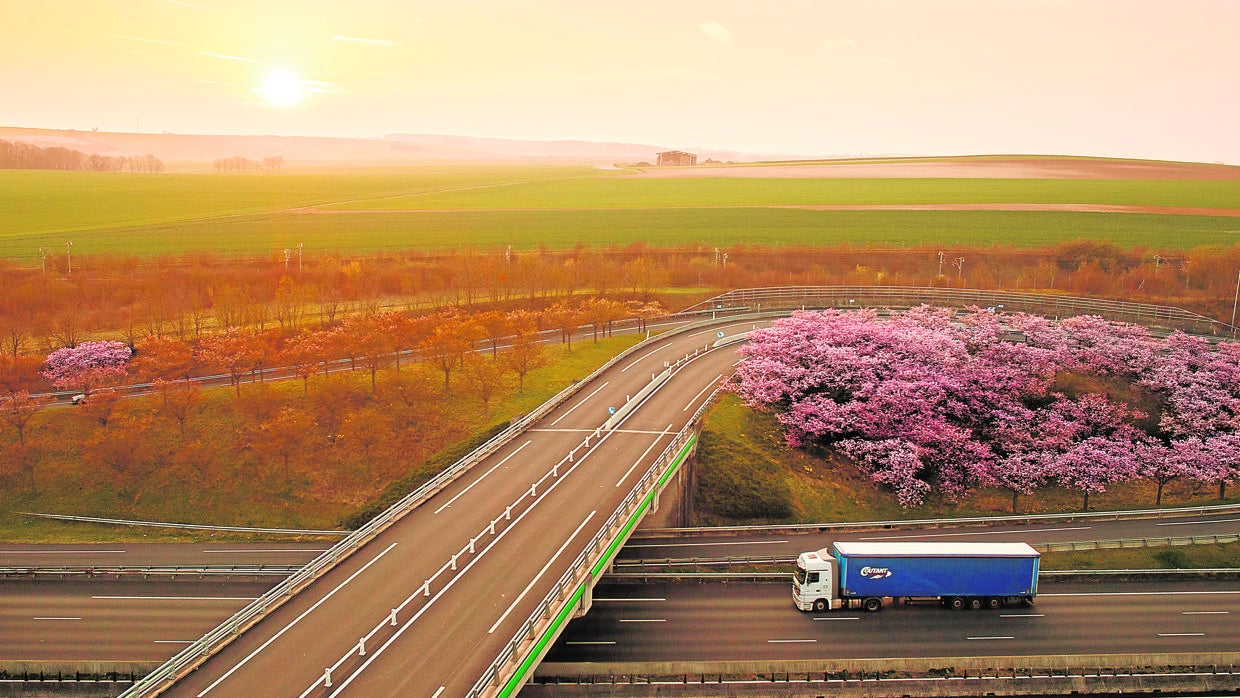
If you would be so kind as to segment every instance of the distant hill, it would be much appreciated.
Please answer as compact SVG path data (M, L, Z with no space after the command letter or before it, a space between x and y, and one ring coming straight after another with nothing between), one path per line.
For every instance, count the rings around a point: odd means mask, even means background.
M534 141L423 134L396 134L375 138L336 138L314 137L155 134L0 127L0 140L27 142L43 147L62 146L90 154L111 155L152 155L168 163L200 164L205 168L218 158L241 157L258 160L268 157L282 157L288 166L445 163L460 162L533 163L607 165L624 162L653 162L657 152L674 149L687 149L698 154L700 163L708 160L746 162L797 157L785 154L750 154L726 151L696 150L682 145L672 146L576 141Z

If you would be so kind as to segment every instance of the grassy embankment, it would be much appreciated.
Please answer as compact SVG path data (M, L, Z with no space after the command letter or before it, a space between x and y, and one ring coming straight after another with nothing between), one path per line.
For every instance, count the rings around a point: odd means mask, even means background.
M14 474L0 490L0 540L14 542L75 542L129 540L235 540L247 537L57 522L18 514L23 511L204 524L327 529L356 525L360 512L371 512L411 491L517 416L528 412L638 340L633 334L599 341L576 343L571 354L558 345L547 348L552 363L529 373L523 392L512 387L500 392L487 410L472 393L454 392L441 396L442 374L433 375L435 411L421 413L433 421L404 428L422 434L388 434L388 441L409 438L407 445L385 450L382 443L372 444L366 456L348 445L349 433L336 441L306 441L293 457L291 473L280 466L280 453L256 453L243 436L258 421L253 414L265 401L268 414L297 410L305 401L300 380L242 386L239 399L229 387L206 391L201 409L187 423L187 435L180 435L176 425L159 413L158 397L124 400L110 419L109 430L144 423L142 443L108 445L106 453L88 452L91 443L99 443L100 427L83 408L50 409L38 414L28 430L27 441L40 450L34 491L24 475ZM369 401L369 372L360 371L333 379L350 381L354 395ZM310 399L328 389L321 376L310 381ZM15 436L7 431L0 438L0 448L14 448ZM380 388L393 370L380 374ZM307 424L307 432L317 432L316 425ZM417 369L405 365L405 376Z
M725 395L706 418L695 466L698 486L694 495L695 525L728 525L890 520L1009 515L1012 495L1003 489L982 489L958 503L935 501L903 511L892 495L877 488L861 470L831 454L791 449L785 445L781 428L772 413L749 410L734 395ZM1043 561L1046 569L1135 569L1173 567L1240 567L1240 544L1234 544L1046 554ZM1154 507L1154 485L1144 482L1130 482L1117 486L1105 494L1091 496L1091 510L1124 510ZM1080 511L1080 494L1048 485L1031 496L1018 499L1021 513L1048 513ZM1172 482L1164 493L1164 506L1217 504L1216 489L1189 482ZM1227 502L1240 502L1234 488Z
M37 261L38 247L60 252L69 238L76 254L158 255L207 250L224 255L268 254L303 243L305 253L454 249L462 246L564 249L585 242L592 247L638 243L662 247L682 245L851 245L861 247L1004 245L1026 248L1085 238L1131 247L1178 250L1211 244L1232 244L1238 223L1236 217L1033 211L831 211L779 208L784 206L985 203L1061 203L1228 208L1240 207L1240 182L1011 179L637 179L585 168L483 168L474 167L253 175L142 175L95 173L0 172L8 209L0 227L0 256Z

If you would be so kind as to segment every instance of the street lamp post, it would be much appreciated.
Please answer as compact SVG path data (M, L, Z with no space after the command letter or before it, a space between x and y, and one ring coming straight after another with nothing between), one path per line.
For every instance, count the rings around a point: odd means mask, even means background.
M67 268L67 273L71 274L72 270L71 259L71 250L72 242L67 240L66 244Z
M302 271L302 255L303 243L299 242L297 246L298 260L298 267L299 275Z
M45 276L46 272L46 247L40 247L39 252L41 256L42 272Z

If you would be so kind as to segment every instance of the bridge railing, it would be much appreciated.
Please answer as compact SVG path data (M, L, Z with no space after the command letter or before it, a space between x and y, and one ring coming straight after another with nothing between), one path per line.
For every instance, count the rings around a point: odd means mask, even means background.
M957 308L974 306L1012 312L1024 312L1058 318L1079 315L1097 315L1106 319L1198 334L1221 336L1232 334L1235 328L1228 324L1178 307L1113 300L1033 293L929 287L876 286L792 286L732 290L681 311L680 315L734 312L741 309L755 311L795 308L850 308L873 307L907 308L923 304Z

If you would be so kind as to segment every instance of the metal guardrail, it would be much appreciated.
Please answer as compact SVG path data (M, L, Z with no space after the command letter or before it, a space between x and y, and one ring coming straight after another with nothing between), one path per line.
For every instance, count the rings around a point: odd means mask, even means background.
M710 312L725 313L740 309L755 310L804 307L814 308L911 307L923 304L962 308L972 306L1001 309L1005 312L1025 312L1058 317L1081 315L1096 315L1107 319L1214 336L1225 336L1235 329L1229 324L1174 306L1154 305L1124 301L1046 294L928 287L884 286L792 286L782 287L735 289L681 311L677 315L692 315Z
M1054 543L1036 544L1032 546L1042 552L1061 552L1156 547L1233 543L1240 540L1240 534L1217 534L1174 537L1161 537Z
M962 517L947 519L920 519L804 524L646 529L639 537L645 538L686 537L764 533L806 533L849 530L856 531L965 526L972 525L1027 524L1052 521L1098 521L1155 518L1169 518L1240 513L1240 503L1173 508L1015 515L974 517Z
M292 575L174 656L122 694L123 698L154 695L168 682L176 680L183 673L195 667L273 610L381 533L414 508L448 485L482 459L493 453L575 394L581 387L612 367L655 342L664 340L669 335L663 334L640 342L617 355L583 379L576 381L417 489L403 498L337 543ZM715 324L715 320L703 320L679 327L673 332L678 333Z
M344 530L314 530L225 526L128 520L96 517L28 512L17 512L22 515L56 520L142 527L234 532L265 534L280 534L306 536L348 536L352 531Z
M276 565L211 565L207 566L36 566L19 567L15 566L0 567L0 578L56 577L60 578L73 577L83 578L103 576L130 577L153 577L187 576L208 577L231 576L275 576L286 577L297 572L302 566Z

